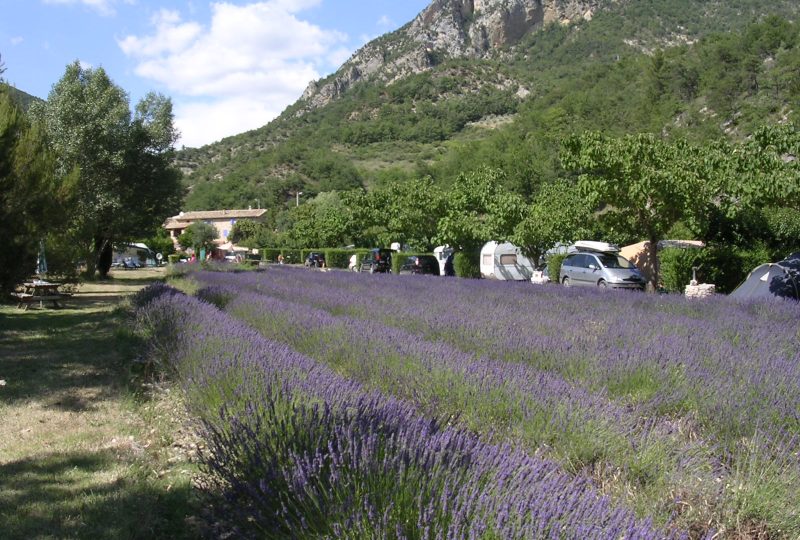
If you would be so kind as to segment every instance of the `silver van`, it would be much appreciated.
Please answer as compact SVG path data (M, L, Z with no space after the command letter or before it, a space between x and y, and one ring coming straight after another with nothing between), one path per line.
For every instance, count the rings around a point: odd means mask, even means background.
M560 282L565 286L589 286L645 290L646 280L635 266L622 256L614 252L597 252L581 251L568 255L562 262L559 277Z

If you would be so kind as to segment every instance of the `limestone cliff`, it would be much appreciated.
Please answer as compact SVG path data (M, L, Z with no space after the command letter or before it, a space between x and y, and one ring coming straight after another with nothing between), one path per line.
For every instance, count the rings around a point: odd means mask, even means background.
M486 58L501 48L512 46L529 33L549 23L567 24L574 21L590 19L597 10L624 0L435 0L411 22L399 30L371 42L360 49L333 75L321 81L312 82L302 96L306 110L323 106L344 93L355 83L363 79L391 81L430 69L445 58Z

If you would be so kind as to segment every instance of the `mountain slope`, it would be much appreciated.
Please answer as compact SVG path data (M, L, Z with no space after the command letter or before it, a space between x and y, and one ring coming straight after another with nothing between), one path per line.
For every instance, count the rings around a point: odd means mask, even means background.
M557 174L557 137L578 130L681 132L697 138L744 134L757 122L791 117L797 93L789 80L796 61L796 28L790 21L800 8L791 2L673 0L659 1L436 0L409 24L364 46L334 74L310 85L301 99L268 125L203 148L180 151L179 159L192 189L186 208L232 207L255 203L268 207L285 205L301 190L308 196L321 191L380 185L427 173L445 183L463 169L485 162L508 170L510 188L530 195L538 183ZM768 23L753 24L770 12L780 16Z
M37 101L41 101L40 99L32 95L26 93L12 86L0 82L0 90L4 90L9 92L12 99L21 107L26 110L30 107L31 104Z

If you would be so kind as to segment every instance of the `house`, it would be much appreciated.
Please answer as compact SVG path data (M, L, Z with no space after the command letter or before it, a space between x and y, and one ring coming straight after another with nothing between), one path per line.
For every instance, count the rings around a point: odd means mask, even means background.
M204 222L213 225L218 231L217 244L224 244L228 242L228 237L234 224L241 219L248 219L256 221L264 221L267 211L266 209L232 209L228 210L196 211L183 212L166 220L163 227L169 231L174 246L178 247L178 238L189 225L196 222Z

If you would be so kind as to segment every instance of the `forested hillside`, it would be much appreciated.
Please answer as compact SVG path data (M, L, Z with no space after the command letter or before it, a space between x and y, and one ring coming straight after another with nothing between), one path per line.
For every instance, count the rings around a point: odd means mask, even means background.
M34 103L41 100L36 97L26 93L2 82L0 82L0 89L8 92L14 102L23 109L26 110Z
M431 68L390 83L368 80L357 83L327 105L309 110L302 99L267 126L199 149L185 149L178 156L192 190L186 201L187 210L254 205L277 209L294 202L296 191L303 191L305 199L319 192L383 186L430 174L438 184L449 185L458 174L485 165L501 168L507 175L506 186L528 198L537 192L538 186L561 175L557 157L562 136L595 129L614 134L647 132L699 140L746 137L760 124L792 120L800 98L798 28L792 17L797 8L792 2L704 2L677 0L670 2L646 1L616 4L587 21L566 25L552 24L530 33L514 46L499 49L485 59L440 57L432 50ZM377 40L401 40L402 29Z

